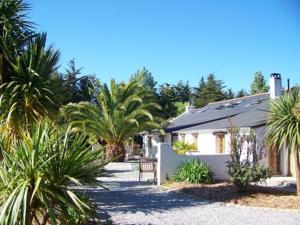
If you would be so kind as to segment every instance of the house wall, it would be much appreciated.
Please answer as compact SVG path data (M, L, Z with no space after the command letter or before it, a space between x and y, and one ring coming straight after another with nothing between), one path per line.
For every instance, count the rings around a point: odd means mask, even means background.
M143 148L145 152L145 156L148 157L157 158L157 146L159 142L160 144L160 133L154 133L150 135L151 137L152 148L149 148L148 143L149 135L144 135L143 138ZM166 133L164 137L164 143L172 144L171 143L171 133Z
M213 134L214 130L206 130L208 131L186 132L179 132L178 135L180 141L184 141L188 143L192 144L194 139L193 134L198 134L197 144L197 153L193 153L196 154L216 154L217 152L217 137ZM157 146L160 141L160 137L159 139L160 134L155 134L155 133L151 135L152 137L152 149L148 149L148 140L149 136L145 135L143 139L143 144L145 151L145 156L150 157L154 155L155 156L157 152ZM230 151L230 139L229 135L225 135L225 153L229 153ZM171 145L172 137L171 133L166 133L164 139L164 143ZM181 138L183 137L179 134L184 134L184 139Z
M192 156L199 155L218 155L216 147L217 145L216 136L212 133L217 130L199 130L201 131L178 132L180 138L180 134L185 134L184 141L188 143L193 143L193 134L198 133L197 147L198 151L187 154ZM255 128L255 131L257 140L258 150L262 149L262 158L259 163L266 166L271 167L269 158L270 156L264 145L264 140L266 128L265 127ZM157 158L158 145L160 140L159 135L161 134L157 133L152 135L152 149L148 149L147 135L144 136L144 142L145 156L150 157ZM288 161L289 159L286 148L285 146L284 148L280 150L280 174L286 176L289 174ZM225 154L230 154L230 137L227 133L225 136ZM171 133L165 133L164 143L171 145ZM250 133L248 128L241 129L241 133ZM246 151L246 145L245 148Z
M197 159L208 164L214 173L214 178L218 180L229 180L230 176L229 178L227 167L227 163L230 159L230 154L215 154L207 155L209 154L187 155L177 155L169 144L163 143L159 143L158 146L158 172L157 170L158 185L160 185L167 181L171 177L175 174L180 165L188 160Z
M143 138L143 143L144 153L146 157L155 157L155 156L157 153L157 146L159 142L159 135L157 134L152 134L151 136L149 135L145 135ZM148 143L150 136L151 138L151 147L149 147L149 143Z
M204 131L188 132L180 132L179 135L180 138L180 134L185 134L185 137L184 142L192 144L193 142L193 134L198 134L197 147L197 151L202 154L213 154L217 153L217 137L212 133L216 130L206 130L208 131ZM225 135L225 152L223 153L229 153L230 151L230 139L229 135Z
M164 143L167 143L171 145L171 133L167 133L166 132L165 137Z
M199 133L198 136L198 151L202 154L215 154L216 152L216 137L211 133Z

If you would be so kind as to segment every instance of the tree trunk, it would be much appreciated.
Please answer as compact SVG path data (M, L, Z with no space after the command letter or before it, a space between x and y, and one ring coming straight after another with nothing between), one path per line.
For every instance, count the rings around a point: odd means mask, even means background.
M5 79L4 76L4 54L3 45L0 45L0 84L3 84ZM1 39L4 35L3 28L3 25L0 25L0 33Z
M300 196L300 165L299 154L298 149L297 147L294 151L295 167L296 184L297 190L297 195Z
M32 225L33 220L32 207L32 203L30 203L31 197L32 197L32 193L31 188L28 192L27 199L28 206L27 204L27 206L25 220L26 218L25 225Z
M125 158L125 149L123 144L121 143L108 143L106 146L106 155L107 159L111 160L115 162L124 162Z

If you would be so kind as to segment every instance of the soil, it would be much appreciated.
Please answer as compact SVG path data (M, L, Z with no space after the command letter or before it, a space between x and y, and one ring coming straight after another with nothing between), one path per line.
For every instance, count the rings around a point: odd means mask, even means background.
M229 183L220 183L205 185L207 184L198 184L176 183L170 183L166 186L180 192L193 196L193 197L212 202L219 202L230 203L247 206L262 207L274 208L287 209L300 209L300 196L296 196L294 192L287 191L274 188L270 187L264 187L256 185L250 185L245 192L240 193L233 184Z

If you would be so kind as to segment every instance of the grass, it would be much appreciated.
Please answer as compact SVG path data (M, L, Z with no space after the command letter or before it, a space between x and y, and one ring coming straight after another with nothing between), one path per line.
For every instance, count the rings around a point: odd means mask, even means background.
M194 197L202 200L206 200L210 202L219 202L230 203L247 206L259 207L263 207L285 209L300 209L300 196L296 196L294 192L285 191L269 187L264 187L255 185L251 185L246 192L242 193L238 193L234 185L230 183L202 184L195 184L179 183L175 182L166 184L167 187L174 189L179 192L187 194Z

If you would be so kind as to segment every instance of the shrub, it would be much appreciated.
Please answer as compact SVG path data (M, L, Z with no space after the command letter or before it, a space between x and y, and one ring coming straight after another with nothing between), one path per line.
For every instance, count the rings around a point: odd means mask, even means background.
M73 215L78 215L77 219L81 219L85 217L87 211L91 210L87 199L80 193L71 188L73 186L81 186L82 183L87 184L96 182L96 178L99 174L105 163L98 159L104 149L93 150L87 143L87 138L83 135L75 134L53 127L46 123L40 123L35 127L33 135L25 131L20 134L22 138L19 140L14 140L9 147L0 144L0 149L3 158L0 162L0 224L12 224L16 225L27 224L58 224L69 224L68 222L72 221Z
M176 181L192 183L202 183L206 184L214 182L213 181L213 173L208 165L198 160L194 159L195 160L188 161L183 164L177 171L176 175L174 176L175 180Z
M242 165L239 163L235 162L231 162L228 164L229 172L228 170L230 177L231 177L233 182L238 189L240 191L244 191L250 183L256 183L264 180L270 177L269 169L267 167L260 165L253 165L255 166L247 165Z
M195 152L197 150L197 146L194 144L190 144L186 143L183 141L178 141L174 143L172 147L173 147L173 148L177 154L181 154L182 155L187 153L188 152Z
M230 151L231 159L227 165L229 174L234 184L238 189L238 191L244 191L250 183L257 183L265 180L270 177L269 169L265 166L259 164L258 162L262 157L261 149L258 148L255 134L252 130L249 134L240 134L240 128L232 127L227 130L230 134Z

